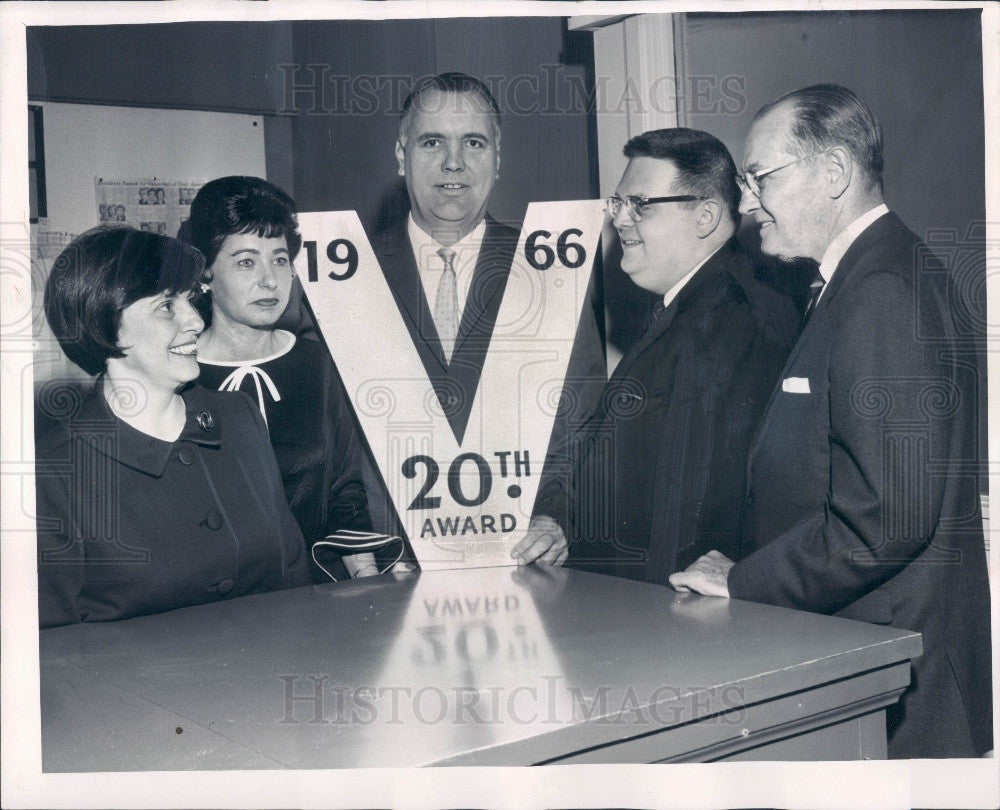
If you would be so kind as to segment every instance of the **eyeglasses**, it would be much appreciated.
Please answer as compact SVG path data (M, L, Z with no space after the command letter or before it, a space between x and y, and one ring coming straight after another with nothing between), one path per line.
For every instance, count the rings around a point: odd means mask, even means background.
M819 154L823 154L823 152L816 152L811 154L776 167L759 171L754 171L748 172L744 175L736 174L735 178L738 186L742 192L749 192L759 198L761 194L760 180L764 177L785 168L789 167Z
M645 208L650 205L669 202L687 202L708 199L704 196L692 195L680 195L646 198L630 195L622 198L615 195L605 199L606 209L612 218L617 217L623 206L627 214L633 222L640 222Z

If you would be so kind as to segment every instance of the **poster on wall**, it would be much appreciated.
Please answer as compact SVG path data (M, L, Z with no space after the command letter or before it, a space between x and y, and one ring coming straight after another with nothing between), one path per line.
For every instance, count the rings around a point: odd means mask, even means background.
M37 230L33 235L32 243L34 258L50 264L59 254L77 235L66 231L44 230Z
M189 216L190 205L204 181L166 180L154 177L133 180L121 179L108 179L97 177L95 181L95 193L98 221L102 223L123 223L144 231L173 236Z

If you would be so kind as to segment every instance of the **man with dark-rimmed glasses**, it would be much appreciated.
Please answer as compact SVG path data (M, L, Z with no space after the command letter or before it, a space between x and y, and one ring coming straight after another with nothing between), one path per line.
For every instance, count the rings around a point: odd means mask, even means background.
M755 280L755 266L735 240L738 198L733 160L723 144L708 133L680 128L647 132L629 141L624 150L629 163L607 207L623 247L622 269L638 285L661 296L648 329L613 372L598 409L577 438L581 462L570 493L544 489L535 510L554 518L570 537L570 564L659 584L711 548L736 549L741 533L745 452L794 337L799 318L792 304Z

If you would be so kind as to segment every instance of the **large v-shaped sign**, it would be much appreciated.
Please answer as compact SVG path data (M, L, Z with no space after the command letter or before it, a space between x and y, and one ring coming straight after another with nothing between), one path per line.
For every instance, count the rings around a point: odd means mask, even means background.
M527 530L579 319L587 292L604 215L600 200L531 204L528 208L463 435L459 441L443 409L396 300L355 212L304 213L298 216L306 247L295 264L313 314L352 401L359 422L421 566L425 569L511 565L509 552Z

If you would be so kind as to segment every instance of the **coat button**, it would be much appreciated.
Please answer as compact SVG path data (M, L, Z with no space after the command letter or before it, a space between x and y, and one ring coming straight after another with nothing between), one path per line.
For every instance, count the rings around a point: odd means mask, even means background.
M209 529L216 530L222 528L224 522L222 514L217 510L213 508L204 519L203 522Z
M235 582L230 579L225 579L218 583L215 587L216 592L221 596L225 596L233 590Z
M177 454L177 460L182 464L189 467L193 462L193 455L191 450L187 448L181 448Z

